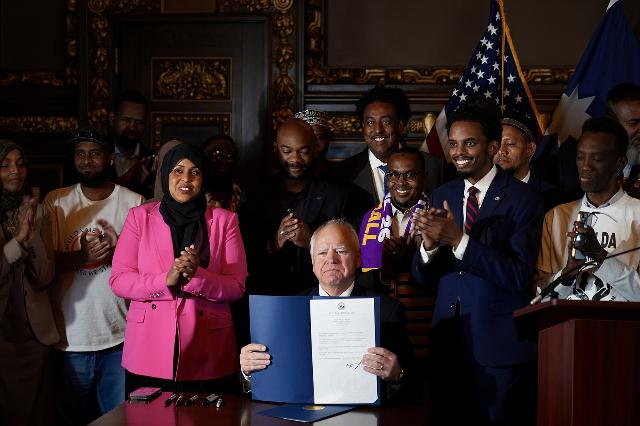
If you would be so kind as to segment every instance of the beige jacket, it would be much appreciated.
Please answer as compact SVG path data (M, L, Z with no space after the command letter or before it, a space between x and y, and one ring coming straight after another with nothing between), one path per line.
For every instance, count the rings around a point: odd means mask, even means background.
M54 265L49 221L44 209L40 207L38 211L35 230L31 238L21 244L14 238L8 241L5 239L4 232L0 232L0 247L2 247L2 255L0 261L0 312L5 312L11 288L16 285L24 287L27 316L33 332L38 341L46 345L53 345L59 341L59 335L56 329L47 288L54 276Z

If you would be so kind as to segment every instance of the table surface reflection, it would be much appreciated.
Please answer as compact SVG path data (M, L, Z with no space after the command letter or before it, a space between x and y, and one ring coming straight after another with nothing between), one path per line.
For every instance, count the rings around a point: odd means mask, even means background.
M225 425L239 425L243 426L256 425L264 426L281 425L293 425L297 422L265 416L258 413L278 405L253 401L248 396L230 395L223 396L223 404L221 408L216 408L214 404L203 408L201 398L193 405L186 407L164 406L164 402L171 394L166 392L150 403L137 403L126 402L90 424L90 426L176 426ZM352 426L400 425L415 424L426 425L428 413L425 404L414 403L412 404L397 404L379 407L365 406L358 407L352 411L312 423L327 426L347 425Z

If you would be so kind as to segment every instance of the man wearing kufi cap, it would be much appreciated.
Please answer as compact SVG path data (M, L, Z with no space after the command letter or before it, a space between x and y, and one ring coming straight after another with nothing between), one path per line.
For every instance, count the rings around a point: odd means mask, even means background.
M534 121L514 112L507 112L501 120L502 128L502 136L500 148L494 158L494 163L511 175L537 189L543 197L546 212L561 202L560 194L556 187L542 180L531 168L531 160L536 150L537 140L534 130L536 127Z

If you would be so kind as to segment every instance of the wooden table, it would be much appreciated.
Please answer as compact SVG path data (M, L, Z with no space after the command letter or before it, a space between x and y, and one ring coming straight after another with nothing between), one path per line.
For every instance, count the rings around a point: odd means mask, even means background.
M277 405L251 401L249 396L227 395L223 396L223 406L218 409L214 406L203 407L200 400L190 407L176 407L172 405L166 409L163 402L169 397L171 393L164 393L150 403L134 403L126 402L90 424L90 426L184 426L215 425L237 425L246 426L255 425L266 426L287 425L292 426L300 423L264 416L257 413ZM363 406L349 412L314 423L324 426L341 426L410 425L426 425L428 421L428 414L426 404L415 403L404 405L399 404L379 407Z

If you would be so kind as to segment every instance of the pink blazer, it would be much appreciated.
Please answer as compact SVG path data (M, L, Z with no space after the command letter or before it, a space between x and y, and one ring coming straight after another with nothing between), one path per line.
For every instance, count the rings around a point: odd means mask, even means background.
M209 235L211 257L207 269L199 267L195 275L182 289L194 297L176 297L166 286L166 276L174 260L170 230L159 211L159 202L152 202L130 209L114 253L110 283L115 294L131 301L128 314L122 363L124 368L135 374L173 380L174 341L178 332L179 346L176 380L201 380L212 379L235 373L238 369L238 356L229 303L242 297L247 272L245 254L236 214L223 209L207 209L205 217Z

